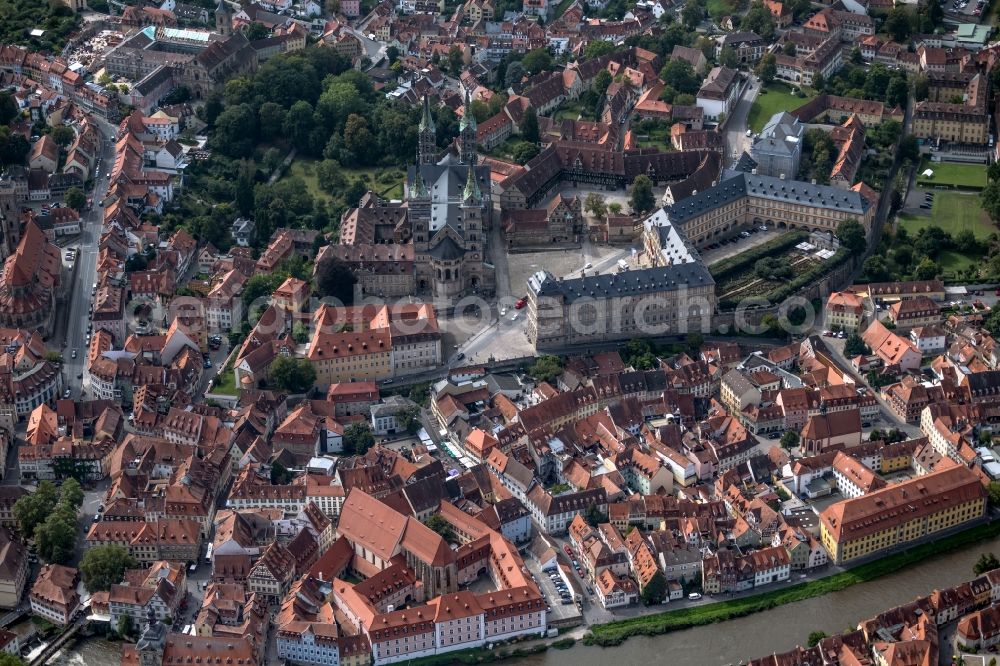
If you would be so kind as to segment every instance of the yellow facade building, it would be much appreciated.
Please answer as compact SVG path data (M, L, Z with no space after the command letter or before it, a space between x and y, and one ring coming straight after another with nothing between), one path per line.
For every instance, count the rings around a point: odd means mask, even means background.
M828 298L825 308L825 326L831 330L842 330L848 332L857 332L860 327L864 314L864 306L863 299L856 293L846 292L832 292Z
M986 492L978 477L965 466L955 466L940 471L887 487L869 494L839 502L827 508L820 516L822 542L834 564L845 565L875 554L899 548L935 533L978 520L985 514Z

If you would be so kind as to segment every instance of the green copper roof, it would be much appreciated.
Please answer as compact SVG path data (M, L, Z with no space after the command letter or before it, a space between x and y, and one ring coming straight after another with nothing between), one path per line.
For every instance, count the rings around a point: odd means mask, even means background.
M471 97L467 89L465 93L464 109L462 118L460 124L460 131L465 131L467 128L476 129L476 121L471 109Z
M467 180L464 191L464 200L470 200L478 202L482 200L482 194L479 187L474 173L475 169L474 165L470 165L469 167Z
M429 100L426 94L423 98L423 112L419 127L420 131L430 130L431 131L435 131L436 129L434 120L430 110Z
M418 167L415 173L413 198L418 198L425 199L430 197L430 195L425 181Z

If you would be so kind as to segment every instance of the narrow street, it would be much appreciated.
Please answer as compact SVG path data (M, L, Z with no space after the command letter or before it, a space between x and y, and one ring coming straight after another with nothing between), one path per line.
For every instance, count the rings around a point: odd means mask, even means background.
M488 258L495 270L495 288L496 300L510 299L512 294L507 257L506 243L503 238L501 227L500 215L498 211L493 210L493 219L490 230L488 252Z
M760 80L752 76L730 117L725 130L725 166L730 166L745 151L749 151L751 140L746 135L749 113L760 91L761 85Z
M63 334L56 339L63 354L64 385L72 390L73 398L79 398L84 384L80 376L85 373L87 351L86 340L90 318L89 311L92 301L92 292L97 273L97 260L102 229L104 210L101 204L108 191L108 175L114 163L114 126L102 121L98 126L104 138L99 168L96 173L94 189L92 193L93 206L82 215L80 237L68 247L78 248L74 277L67 297L68 306L57 311L64 319L56 324L56 329ZM78 356L72 358L74 350Z

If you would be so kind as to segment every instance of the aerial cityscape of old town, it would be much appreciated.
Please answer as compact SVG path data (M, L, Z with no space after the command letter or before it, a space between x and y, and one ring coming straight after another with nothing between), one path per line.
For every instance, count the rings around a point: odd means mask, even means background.
M1000 0L0 0L0 666L440 666L502 662L532 666L667 664L678 666L998 666L1000 650L1000 143Z

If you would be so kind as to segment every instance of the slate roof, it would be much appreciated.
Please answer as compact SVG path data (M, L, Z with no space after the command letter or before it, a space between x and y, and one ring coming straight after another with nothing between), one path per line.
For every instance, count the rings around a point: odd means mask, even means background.
M749 195L774 200L782 200L836 210L861 216L866 212L870 204L857 192L836 187L797 181L789 181L774 177L727 171L719 184L691 196L666 208L671 223L681 223L694 218L704 213Z
M565 302L571 302L583 298L637 295L662 291L664 287L678 289L688 285L696 286L710 284L714 284L714 280L706 267L700 261L631 271L618 275L610 274L592 275L559 281L548 271L539 271L529 278L529 286L540 296L561 296Z

